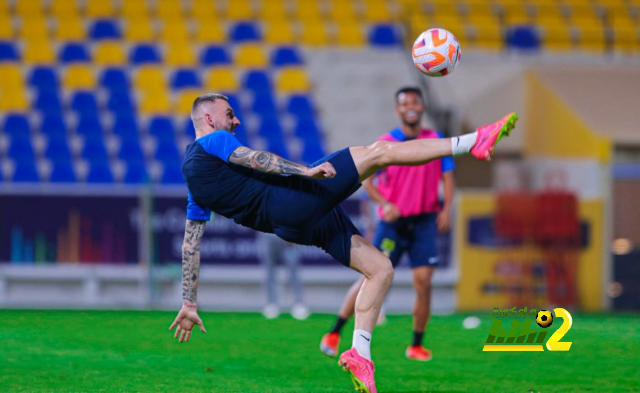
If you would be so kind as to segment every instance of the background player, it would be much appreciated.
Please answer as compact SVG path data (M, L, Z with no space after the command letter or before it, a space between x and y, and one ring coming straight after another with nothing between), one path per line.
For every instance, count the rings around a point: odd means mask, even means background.
M378 213L381 218L372 244L389 257L395 268L406 251L409 255L416 295L413 311L413 342L406 350L405 355L410 359L425 361L431 359L431 352L422 346L423 335L430 316L431 286L433 272L438 262L437 231L448 231L450 224L451 205L453 198L455 185L452 171L455 167L452 157L444 157L419 166L391 166L379 172L375 176L364 181L363 186L370 198L378 204ZM416 87L405 87L396 92L396 111L401 121L401 126L380 137L379 140L401 142L414 139L443 138L440 133L421 127L421 121L425 108L421 90ZM361 278L354 283L347 294L332 330L322 338L320 348L326 355L335 356L338 350L341 330L343 326L353 313L355 300L362 282ZM443 181L444 195L443 205L440 209L438 191L441 180Z
M376 392L370 350L371 335L383 300L394 275L390 260L363 238L345 213L338 205L359 188L360 182L390 165L420 165L443 156L470 153L482 161L491 158L495 144L513 128L517 119L514 112L495 123L479 128L476 132L449 139L418 139L403 143L380 141L368 146L353 147L335 152L314 166L308 167L288 161L271 153L252 150L240 144L232 132L240 123L224 96L217 94L204 94L194 101L191 116L196 132L196 140L188 146L183 164L183 171L189 190L189 201L183 251L183 306L170 328L177 327L174 337L180 337L179 341L188 341L194 325L206 332L202 321L197 313L197 288L200 260L199 247L210 210L234 220L239 224L264 232L272 232L290 242L320 247L339 261L364 275L365 279L355 302L355 325L353 347L341 355L339 363L349 372L356 387L371 392Z

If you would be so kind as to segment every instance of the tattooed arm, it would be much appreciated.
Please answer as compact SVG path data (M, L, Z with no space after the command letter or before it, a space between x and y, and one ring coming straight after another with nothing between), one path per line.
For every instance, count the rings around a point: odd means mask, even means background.
M192 220L187 219L185 231L185 236L182 248L182 277L183 305L178 315L170 327L171 331L176 325L178 326L174 335L176 339L180 333L179 342L189 341L191 334L194 325L198 325L201 331L206 333L203 323L197 313L197 288L199 276L200 260L200 245L206 223L206 221Z
M241 146L234 150L229 159L230 163L243 166L266 173L275 174L289 174L310 177L319 179L335 177L336 172L331 163L327 162L321 164L315 167L309 167L289 161L273 153L261 151L257 151Z

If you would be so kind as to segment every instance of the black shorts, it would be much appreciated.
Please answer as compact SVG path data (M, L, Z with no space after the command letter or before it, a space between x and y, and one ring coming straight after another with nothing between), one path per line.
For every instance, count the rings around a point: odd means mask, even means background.
M328 161L333 165L337 173L334 178L318 180L300 177L293 177L284 185L280 186L276 185L269 187L268 208L269 219L272 224L274 233L286 241L299 244L317 246L348 267L350 260L351 237L360 233L339 204L355 192L361 186L359 175L349 149L342 149L316 162L312 166Z

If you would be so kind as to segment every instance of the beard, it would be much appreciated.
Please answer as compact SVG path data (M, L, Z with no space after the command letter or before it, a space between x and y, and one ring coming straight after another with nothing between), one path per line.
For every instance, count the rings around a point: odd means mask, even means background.
M404 119L403 118L403 123L407 126L411 127L415 127L419 125L421 122L419 118L417 120L413 121L408 121Z

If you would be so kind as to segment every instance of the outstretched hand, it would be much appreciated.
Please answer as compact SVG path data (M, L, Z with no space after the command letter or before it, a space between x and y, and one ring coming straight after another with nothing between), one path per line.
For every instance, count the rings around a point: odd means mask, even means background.
M171 325L169 329L170 330L177 326L174 336L176 339L180 334L179 341L181 344L183 341L188 342L191 336L192 330L195 325L198 325L200 329L205 334L206 330L201 319L198 315L197 310L195 305L189 305L183 304L182 308L174 321Z
M312 178L317 179L333 178L337 173L335 169L332 164L328 162L326 162L314 167L308 168L307 176Z

